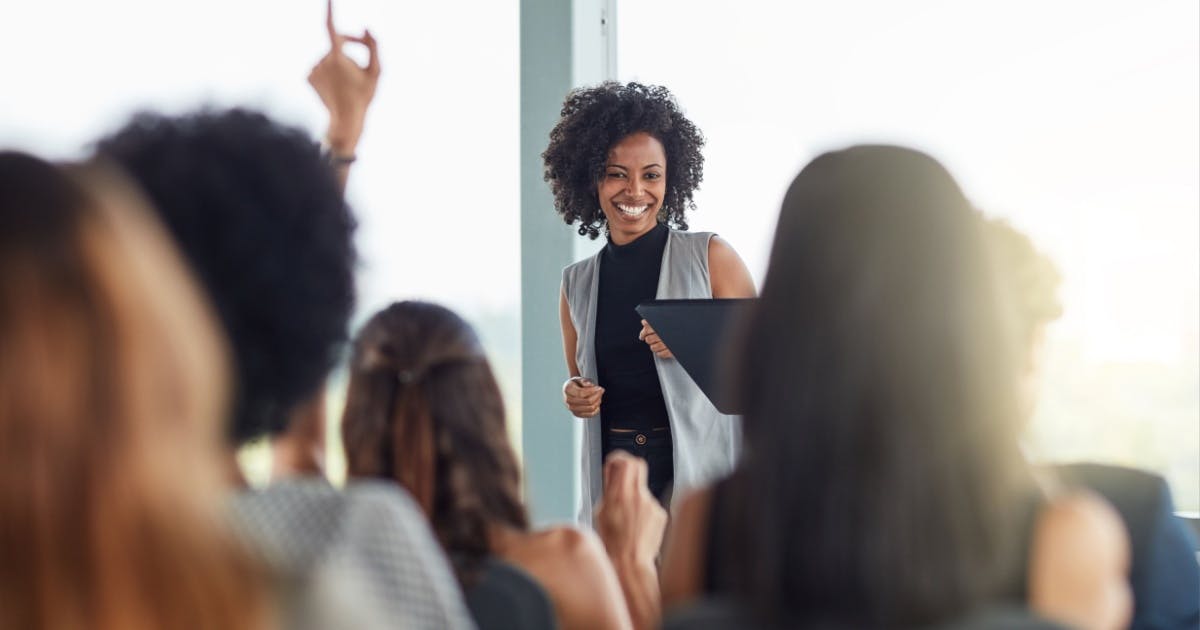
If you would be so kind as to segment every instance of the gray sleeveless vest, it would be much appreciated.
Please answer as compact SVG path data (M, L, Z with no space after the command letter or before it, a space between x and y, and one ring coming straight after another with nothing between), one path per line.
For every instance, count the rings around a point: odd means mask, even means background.
M741 417L720 414L675 359L663 359L656 356L655 361L667 408L673 441L674 471L674 497L679 497L688 489L704 484L730 473L741 450ZM712 297L708 261L708 248L712 233L694 233L671 230L664 251L656 298L661 299L708 299ZM563 273L563 289L578 338L575 356L580 375L596 382L595 325L600 258L598 254L568 266ZM580 420L585 423L582 447L581 499L578 511L579 523L592 527L592 509L602 494L601 417L597 416Z

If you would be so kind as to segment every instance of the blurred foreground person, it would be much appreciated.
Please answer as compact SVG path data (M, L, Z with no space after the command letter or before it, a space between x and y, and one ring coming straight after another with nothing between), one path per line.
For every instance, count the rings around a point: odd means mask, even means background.
M226 348L211 315L166 236L127 190L106 176L90 172L73 179L51 165L27 155L5 152L0 158L0 463L0 628L116 630L166 628L219 630L261 628L269 621L260 574L224 526L225 463L222 434L227 397Z
M1022 418L1016 336L985 245L983 223L946 169L926 155L900 147L862 146L819 156L797 175L784 201L761 300L745 325L735 381L744 406L746 447L743 463L728 479L685 500L669 534L664 561L664 603L669 606L701 594L728 598L735 613L759 626L941 627L993 609L1031 611L1051 621L1082 628L1118 628L1129 622L1128 543L1114 510L1095 496L1040 485L1019 447ZM1031 617L1005 620L1001 625L1043 627L1046 622Z
M1176 515L1169 486L1161 476L1146 471L1098 463L1076 463L1052 467L1049 472L1058 476L1063 482L1086 487L1100 494L1117 509L1130 537L1132 556L1129 580L1133 596L1133 617L1129 627L1136 630L1163 629L1194 629L1200 626L1200 565L1196 561L1196 543L1190 526ZM1054 262L1037 250L1029 238L1004 221L989 220L986 227L987 242L1005 281L1017 318L1017 341L1024 350L1021 359L1026 416L1033 415L1041 374L1042 349L1048 326L1062 314L1062 307L1058 293L1060 277Z
M424 302L401 302L380 311L364 327L355 340L343 433L350 477L384 479L399 483L414 494L454 565L475 619L481 628L629 628L630 619L617 577L596 537L568 526L532 532L527 512L520 499L520 467L508 441L503 398L474 330L451 310ZM624 510L647 510L650 522L646 527L619 527L622 539L611 538L610 553L641 558L649 569L647 580L626 585L633 605L658 598L653 565L667 517L646 486L646 463L623 453L607 463L606 475L624 490L620 507L613 507L611 492L601 504L598 520ZM656 608L643 616L646 627L656 623Z
M98 153L124 166L152 198L163 220L204 285L230 338L236 362L236 407L229 428L231 462L234 448L261 436L284 436L275 452L277 477L266 488L244 492L235 505L238 520L254 548L275 570L289 627L363 627L371 622L416 629L471 627L470 619L452 574L416 503L394 484L363 483L336 490L320 473L325 379L343 346L354 301L354 221L340 190L350 156L334 154L333 165L304 131L282 126L255 111L201 111L183 116L141 115L99 144ZM346 58L341 48L347 38L336 33L328 20L331 49L309 77L330 110L330 136L339 138L337 151L353 151L380 71L374 41L363 34L372 59L365 69ZM359 614L352 620L326 611L340 603Z

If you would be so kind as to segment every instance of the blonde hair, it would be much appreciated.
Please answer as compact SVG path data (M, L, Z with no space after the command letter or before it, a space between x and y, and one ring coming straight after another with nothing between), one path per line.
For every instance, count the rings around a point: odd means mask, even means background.
M94 168L68 174L29 156L0 154L0 176L6 196L0 202L0 263L0 515L0 627L127 629L152 628L253 628L268 622L261 575L230 536L223 518L225 478L221 424L227 401L227 350L210 314L169 240L128 187Z

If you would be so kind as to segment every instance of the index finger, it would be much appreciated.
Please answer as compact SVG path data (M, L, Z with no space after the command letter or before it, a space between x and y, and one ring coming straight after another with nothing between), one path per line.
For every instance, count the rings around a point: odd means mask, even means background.
M326 25L331 47L336 50L339 45L338 36L334 24L333 15L332 0L327 0L327 12Z

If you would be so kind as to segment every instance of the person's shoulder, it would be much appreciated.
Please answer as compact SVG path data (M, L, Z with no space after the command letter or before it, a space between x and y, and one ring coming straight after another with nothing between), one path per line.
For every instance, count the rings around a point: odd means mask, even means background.
M603 544L594 533L572 526L564 525L544 529L531 533L527 539L527 544L548 559L568 564L604 556Z
M378 591L384 593L388 605L421 622L418 627L469 627L469 619L461 593L448 561L428 522L414 498L396 483L382 480L354 480L347 483L343 491L347 498L346 516L339 547L348 561L364 568Z
M347 483L343 491L346 505L345 510L354 522L362 522L372 529L377 529L385 525L390 525L392 529L416 530L423 535L428 529L427 520L416 501L405 489L394 483L386 481L364 480L356 480Z
M346 483L343 489L348 501L354 504L371 505L402 505L409 509L420 510L411 494L398 484L387 480L361 479L354 479Z
M1049 500L1039 514L1037 520L1038 531L1061 536L1065 539L1069 536L1076 544L1102 548L1125 541L1125 533L1118 514L1111 504L1098 494L1087 490L1078 490Z
M599 258L604 249L601 250L593 254L587 256L564 267L564 274L574 274L590 268Z
M719 238L715 232L707 231L685 231L672 228L669 233L669 238L676 241L693 243L702 245L706 244L712 240Z
M1030 559L1029 587L1031 604L1035 610L1057 621L1089 627L1116 627L1128 623L1132 612L1132 595L1127 580L1130 564L1130 546L1124 526L1114 508L1101 497L1089 491L1075 491L1049 500L1037 516Z
M1070 486L1087 489L1103 497L1117 512L1127 527L1136 547L1143 538L1162 521L1173 518L1173 501L1169 486L1164 478L1149 471L1105 464L1087 463L1058 465L1055 469L1060 478Z
M707 256L712 288L714 297L733 297L738 298L755 297L756 291L754 282L744 262L731 245L716 234L712 234L707 245Z
M571 284L583 279L590 275L600 255L599 252L565 266L562 273L564 288L571 286Z
M519 544L509 547L504 555L537 577L547 590L561 597L568 592L580 587L584 593L595 586L596 575L602 576L608 561L603 544L594 533L571 526L559 526L532 532L524 536ZM573 582L570 576L576 576Z
M629 621L622 622L619 610L622 597L619 583L601 541L593 532L570 526L558 526L530 533L519 551L509 558L532 575L546 589L565 627L584 623L600 628L624 627Z
M271 483L263 487L246 489L233 496L231 508L236 521L271 527L285 527L305 523L307 529L330 529L343 511L345 500L341 492L322 479L297 479Z
M232 524L237 534L251 551L271 565L284 571L298 570L309 565L336 544L346 516L344 497L337 489L320 479L298 479L273 483L261 488L243 490L234 496L230 507Z
M1135 598L1133 628L1162 627L1196 627L1200 622L1200 602L1195 595L1200 584L1200 570L1195 561L1196 539L1186 522L1175 515L1173 499L1166 480L1153 472L1106 464L1079 463L1058 466L1057 471L1066 482L1089 488L1103 495L1118 510L1128 529L1132 554L1130 581Z

